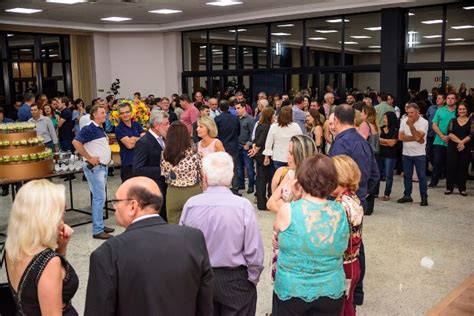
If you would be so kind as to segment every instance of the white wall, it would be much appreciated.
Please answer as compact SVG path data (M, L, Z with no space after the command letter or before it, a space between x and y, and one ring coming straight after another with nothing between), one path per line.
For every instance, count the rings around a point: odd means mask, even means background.
M181 88L180 76L182 71L181 60L181 36L179 32L150 32L148 33L94 33L94 61L95 95L104 97L115 79L120 79L119 97L132 97L134 92L140 91L143 97L151 93L157 96L169 96L173 93L180 92Z

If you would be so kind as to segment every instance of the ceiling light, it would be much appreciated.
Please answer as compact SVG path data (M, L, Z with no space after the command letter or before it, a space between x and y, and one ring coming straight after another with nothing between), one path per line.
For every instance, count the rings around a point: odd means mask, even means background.
M240 29L238 29L237 28L237 32L244 32L248 30L244 28ZM235 33L236 31L235 29L231 29L232 30L228 30L230 31L228 32Z
M440 38L443 36L441 35L426 35L428 36L424 36L422 37L429 39L436 38Z
M364 28L365 30L372 31L379 31L383 28L381 26L378 26L374 27L370 27Z
M212 52L220 52L220 49L212 49Z
M280 24L282 25L278 25L276 26L280 28L287 27L292 27L295 25L293 24Z
M342 19L338 18L340 19L332 19L326 20L326 22L331 23L341 23L342 21ZM348 22L351 20L345 19L344 18L344 22Z
M31 52L31 49L20 49L21 52Z
M455 29L467 29L474 28L474 25L462 25L460 26L453 26L450 28Z
M56 54L53 54L49 55L49 57L57 57L60 55Z
M409 12L408 15L410 16L414 16L415 14L411 12Z
M208 46L204 45L199 47L201 48L202 49L203 49L207 47Z
M467 10L471 10L474 9L474 6L465 6L467 7L463 7L463 9Z
M348 42L344 42L344 44L351 45L356 45L360 43L353 41L346 41ZM340 40L339 43L342 43Z
M221 6L229 6L236 5L244 3L239 1L225 0L218 0L220 1L211 2L207 2L206 5Z
M182 11L183 10L166 9L161 9L157 10L152 10L147 12L151 13L160 14L166 14L164 15L170 14L181 13Z
M271 33L271 35L278 36L289 36L292 34L288 33L281 32L277 32L275 33Z
M368 48L372 48L377 49L381 48L381 46L368 46Z
M462 41L465 39L463 38L449 38L446 40L451 41Z
M122 17L108 17L106 18L101 18L101 20L105 21L120 22L125 21L132 20L132 18Z
M316 40L314 41L323 40L327 40L327 38L321 37L311 37L307 39L312 40Z
M336 33L339 31L335 30L315 30L315 32L322 33L322 34L331 33Z
M51 3L69 4L74 4L78 3L85 2L84 0L46 0L46 2Z
M415 31L408 31L408 34L416 34L419 32Z
M15 35L13 34L7 34L7 37L11 37Z
M350 36L351 38L358 39L369 39L372 37L370 36Z
M436 24L443 23L443 20L439 19L435 20L431 20L423 21L420 23L427 24Z
M19 13L30 14L37 13L42 11L41 9L37 9L21 8L12 8L14 9L9 9L5 10L6 12L15 13Z

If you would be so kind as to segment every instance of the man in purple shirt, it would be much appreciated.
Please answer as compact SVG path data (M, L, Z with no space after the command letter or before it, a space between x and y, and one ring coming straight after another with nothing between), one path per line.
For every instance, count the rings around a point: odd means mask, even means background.
M255 315L257 297L256 286L263 268L264 248L256 219L254 206L247 199L234 195L229 188L233 175L233 161L231 156L223 151L206 155L203 160L203 182L205 189L204 193L190 198L184 206L179 225L187 226L200 229L204 234L211 264L214 274L214 315Z

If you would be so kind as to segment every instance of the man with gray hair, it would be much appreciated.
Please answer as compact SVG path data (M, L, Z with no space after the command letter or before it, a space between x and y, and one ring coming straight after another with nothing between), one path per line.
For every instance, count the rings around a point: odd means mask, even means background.
M166 199L165 201L167 186L164 178L161 174L160 161L161 163L161 154L165 147L165 139L167 131L169 127L169 117L167 113L161 110L152 112L149 121L149 129L147 133L136 142L133 160L133 172L134 176L144 176L153 179L158 185L163 195L163 199L164 199L160 214L165 221L167 220L166 213Z
M203 177L204 193L190 198L184 206L179 225L187 226L200 229L204 234L211 264L214 274L214 315L255 315L257 298L256 285L263 269L264 247L256 219L254 207L247 199L234 195L229 188L233 177L233 161L231 156L223 151L206 155L203 160Z
M212 98L210 99L209 100L210 116L213 120L216 117L222 113L218 107L218 102L217 98Z
M324 95L324 103L323 105L324 113L327 120L329 118L329 114L333 112L334 111L334 107L335 97L333 93L329 92Z

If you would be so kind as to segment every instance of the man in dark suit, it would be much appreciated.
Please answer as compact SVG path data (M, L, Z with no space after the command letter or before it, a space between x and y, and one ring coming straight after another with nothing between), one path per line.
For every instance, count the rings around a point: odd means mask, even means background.
M158 213L162 203L162 197L158 185L151 179L144 177L134 177L123 183L117 191L113 200L117 222L127 230L123 233L107 241L92 253L90 260L89 278L86 298L85 315L213 315L213 275L204 237L201 231L192 228L166 224Z
M168 114L163 111L160 110L156 111L152 111L149 122L149 130L143 137L138 140L135 146L133 165L133 172L134 176L144 176L153 179L159 187L164 199L161 210L161 215L165 221L167 221L166 212L166 194L167 186L164 178L161 174L160 164L162 151L164 150L166 134L170 124Z
M222 113L214 119L218 130L218 138L222 142L226 152L230 154L233 160L234 164L234 176L232 180L232 187L231 191L236 195L240 195L238 191L239 191L237 171L237 167L239 156L239 145L238 140L240 133L240 123L238 118L234 115L229 112L229 103L225 100L220 100L219 107Z

